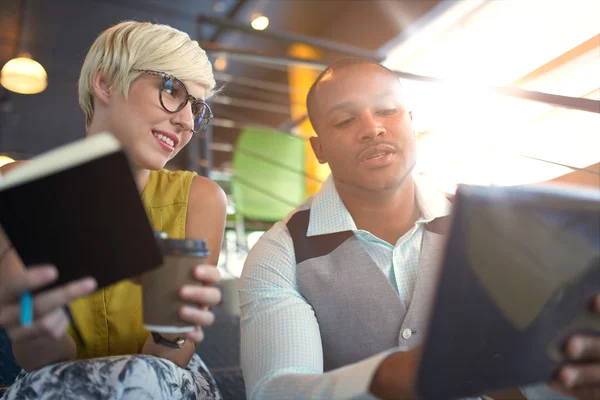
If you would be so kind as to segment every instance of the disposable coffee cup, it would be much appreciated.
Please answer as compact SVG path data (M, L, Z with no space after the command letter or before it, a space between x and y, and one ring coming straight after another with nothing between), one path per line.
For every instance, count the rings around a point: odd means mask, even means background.
M194 268L205 261L209 254L205 240L175 239L166 238L164 234L156 233L155 236L163 254L163 264L158 268L141 275L143 303L143 316L144 328L150 331L162 333L180 333L193 331L196 327L179 318L179 311L181 307L187 304L179 298L179 289L185 285L198 285L199 283L193 276Z

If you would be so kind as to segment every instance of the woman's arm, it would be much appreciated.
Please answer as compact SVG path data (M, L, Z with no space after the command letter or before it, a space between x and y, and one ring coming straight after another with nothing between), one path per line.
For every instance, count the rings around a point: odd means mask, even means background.
M195 277L200 281L198 285L191 287L191 293L185 295L180 290L180 296L185 300L198 306L196 307L184 307L179 314L184 319L199 327L196 331L186 334L188 340L182 349L177 350L155 344L151 336L148 337L142 350L142 354L149 354L168 359L183 368L187 367L197 345L203 338L202 326L211 326L214 320L214 314L207 308L220 302L220 292L212 286L218 282L220 276L216 269L224 233L226 218L226 197L222 189L215 183L203 177L195 177L192 182L188 206L186 224L186 238L206 240L210 253L204 265L199 265L195 271ZM163 335L168 340L174 340L179 334Z
M224 234L226 219L226 195L219 185L212 181L203 177L198 176L194 178L191 186L186 225L186 238L195 239L206 239L210 254L205 263L216 267L218 260Z
M59 339L45 337L41 337L37 340L23 341L15 341L12 345L12 352L18 365L26 371L33 371L58 362L75 360L77 352L75 343L69 334L65 332ZM67 317L57 316L56 319L63 318Z

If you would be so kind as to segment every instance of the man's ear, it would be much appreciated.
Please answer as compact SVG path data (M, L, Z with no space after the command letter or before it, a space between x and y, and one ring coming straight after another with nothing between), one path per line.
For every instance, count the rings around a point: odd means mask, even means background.
M113 86L106 78L105 74L99 69L94 75L92 82L92 88L95 98L104 103L108 103L113 92Z
M317 159L320 164L325 164L327 161L325 156L323 150L320 138L318 136L314 136L309 138L312 148Z
M414 136L417 136L417 132L414 127L414 122L413 115L412 111L408 111L409 116L411 121L411 125L413 129L413 132Z

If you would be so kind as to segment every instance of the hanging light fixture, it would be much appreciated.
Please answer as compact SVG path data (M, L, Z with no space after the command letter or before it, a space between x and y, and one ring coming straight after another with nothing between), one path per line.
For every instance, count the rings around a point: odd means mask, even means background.
M47 73L40 63L32 59L31 55L22 51L24 41L23 37L26 31L26 19L25 15L26 11L25 0L21 0L21 16L19 42L18 46L19 54L5 64L0 72L0 84L7 89L13 92L23 94L36 94L41 92L47 88Z
M268 27L269 23L269 18L259 13L256 13L251 16L251 25L253 29L258 30L264 30Z
M227 59L224 57L217 57L214 62L214 66L217 71L222 71L226 69L227 67Z
M0 72L0 84L10 91L22 94L36 94L41 92L47 88L47 73L40 63L32 59L29 54L25 53L17 57L12 59L6 63Z
M0 167L13 162L16 161L10 157L4 155L0 155Z

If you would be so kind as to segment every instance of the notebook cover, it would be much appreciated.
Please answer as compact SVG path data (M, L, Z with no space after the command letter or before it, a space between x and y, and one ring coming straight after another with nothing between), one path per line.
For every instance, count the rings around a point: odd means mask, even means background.
M60 172L0 191L0 222L26 266L48 262L57 266L60 275L54 286L86 276L94 276L100 288L159 266L162 262L162 256L154 239L152 229L145 211L125 152L120 150Z

